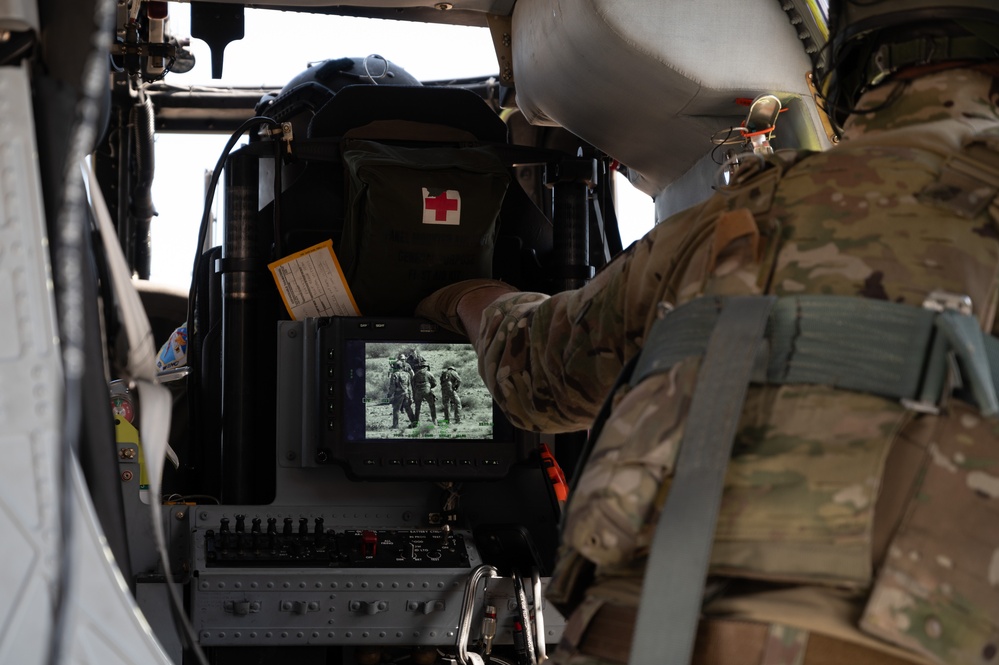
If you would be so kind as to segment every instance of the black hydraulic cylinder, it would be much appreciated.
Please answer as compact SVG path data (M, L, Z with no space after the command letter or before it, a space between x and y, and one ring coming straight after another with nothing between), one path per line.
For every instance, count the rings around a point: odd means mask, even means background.
M597 183L597 163L595 159L580 157L546 165L544 180L546 186L552 189L553 203L553 255L554 291L561 291L582 287L594 272L589 262L589 190Z
M266 439L255 421L260 382L254 379L253 356L261 352L261 340L257 339L262 282L267 269L255 222L258 197L258 159L236 152L228 160L225 173L225 215L222 256L217 267L222 276L222 389L221 394L222 502L228 504L255 503L254 484L259 464L269 460L259 448L266 445Z

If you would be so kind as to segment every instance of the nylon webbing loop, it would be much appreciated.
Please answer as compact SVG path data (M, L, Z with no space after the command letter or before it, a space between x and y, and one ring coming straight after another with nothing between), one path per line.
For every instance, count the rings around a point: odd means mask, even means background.
M707 350L698 375L671 488L654 535L646 571L632 645L629 665L688 665L691 657L726 469L758 348L761 344L775 296L742 296L725 299L707 343Z
M986 350L986 343L996 341L990 336L985 336L973 317L948 310L939 314L935 321L937 328L943 332L960 363L961 377L966 383L972 398L984 416L993 416L999 413L999 401L996 394L993 365L989 365L989 355Z

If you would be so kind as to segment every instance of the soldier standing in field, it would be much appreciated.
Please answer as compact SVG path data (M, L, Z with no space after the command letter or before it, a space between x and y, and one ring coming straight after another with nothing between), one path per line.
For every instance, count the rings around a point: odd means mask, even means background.
M994 0L830 0L830 44L816 66L815 79L842 140L824 153L780 153L748 163L706 202L663 221L579 289L556 294L524 293L496 281L476 280L444 288L422 302L416 313L468 334L478 353L480 371L496 401L518 427L547 433L594 428L595 442L567 505L558 560L547 595L569 618L553 662L562 665L646 664L805 665L999 662L999 426L997 310L999 303L999 4ZM621 372L626 372L607 420L594 426L593 419Z
M442 397L444 419L449 422L460 423L461 419L461 402L458 394L461 384L461 379L456 370L453 366L448 366L442 372L440 376L440 381Z
M389 383L389 399L392 405L392 428L398 428L400 410L404 410L408 417L410 426L415 425L417 419L412 407L412 390L410 374L405 364L398 361L391 361L392 372Z
M413 379L413 392L415 404L415 409L416 421L419 422L421 406L425 401L428 404L433 424L437 425L436 412L436 397L433 390L437 385L437 380L430 371L428 364L423 363L419 365Z

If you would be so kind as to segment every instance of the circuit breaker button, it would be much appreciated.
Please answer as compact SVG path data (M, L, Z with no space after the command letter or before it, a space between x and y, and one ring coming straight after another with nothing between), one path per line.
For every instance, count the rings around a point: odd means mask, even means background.
M368 530L364 530L361 535L361 548L362 556L366 557L373 557L377 554L378 537L376 532Z

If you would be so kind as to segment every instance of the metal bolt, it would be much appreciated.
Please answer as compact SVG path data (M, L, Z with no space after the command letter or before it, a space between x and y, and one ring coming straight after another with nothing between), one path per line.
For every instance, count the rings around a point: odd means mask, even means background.
M126 470L121 473L121 477L122 481L126 482L130 481L133 477L133 474L131 470Z
M6 30L0 32L0 43L4 43L8 42L11 38L11 32Z
M287 335L288 333L288 337L293 338L297 337L297 331L294 329L289 329Z
M175 514L175 518L178 520L183 520L185 517L185 512L183 511L179 511Z
M453 3L447 2L440 2L435 4L435 8L442 11L445 11L453 9Z
M119 454L120 458L124 460L127 459L134 459L136 455L136 449L128 447L124 447L120 449Z
M504 33L502 37L502 42L503 46L507 47L511 46L512 40L511 35L508 33Z
M292 461L294 461L297 457L296 453L293 451L288 451L285 456L287 460Z

